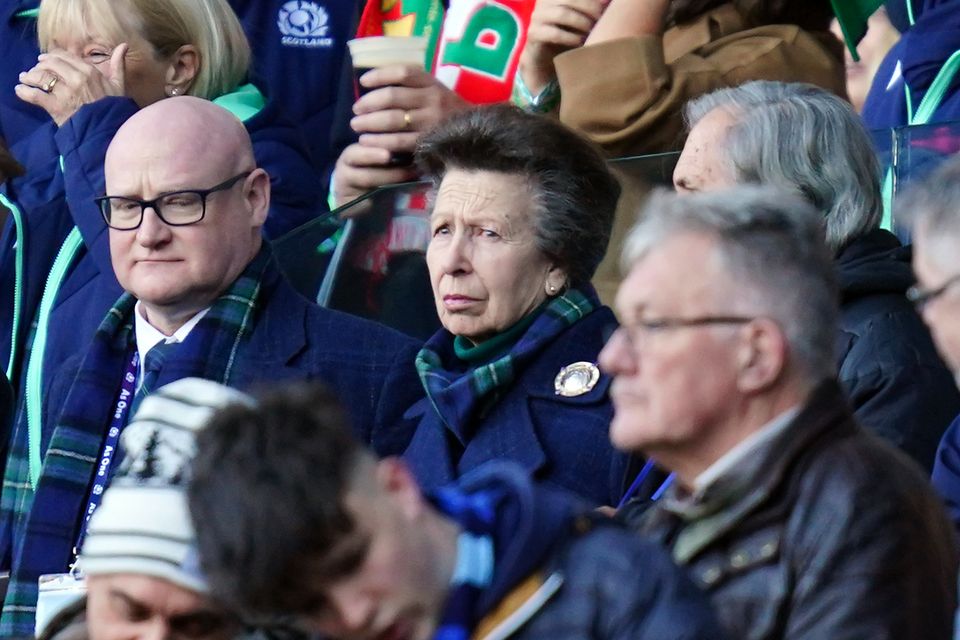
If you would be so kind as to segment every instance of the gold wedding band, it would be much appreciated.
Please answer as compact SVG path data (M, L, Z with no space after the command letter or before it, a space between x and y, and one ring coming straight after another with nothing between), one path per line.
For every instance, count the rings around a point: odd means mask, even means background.
M51 74L52 78L44 85L43 89L46 93L50 93L56 85L60 78L55 74Z
M408 129L411 127L412 121L409 111L403 111L403 129Z

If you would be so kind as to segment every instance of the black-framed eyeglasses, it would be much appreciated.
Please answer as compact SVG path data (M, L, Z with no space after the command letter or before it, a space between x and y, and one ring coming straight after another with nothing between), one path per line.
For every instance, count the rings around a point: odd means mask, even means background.
M254 172L246 171L230 178L208 189L186 190L165 193L152 200L143 200L121 196L104 196L95 198L104 220L109 227L118 230L135 230L141 226L146 208L153 208L160 220L170 226L185 226L198 223L204 218L207 199L213 193L227 190Z
M945 293L950 287L960 281L960 273L946 280L946 281L936 288L928 289L924 288L918 285L914 285L907 290L906 295L907 299L914 304L917 310L921 311L934 300Z
M714 325L729 325L746 324L758 319L755 317L717 315L719 316L704 316L689 318L662 318L646 320L642 319L635 320L629 324L622 325L617 331L623 334L632 345L640 341L644 335L679 329L709 326Z

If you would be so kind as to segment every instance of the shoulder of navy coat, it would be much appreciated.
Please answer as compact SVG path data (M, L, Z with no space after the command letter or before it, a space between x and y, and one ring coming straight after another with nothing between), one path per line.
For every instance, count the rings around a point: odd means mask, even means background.
M327 385L342 403L352 419L355 434L361 441L370 445L380 455L397 455L408 445L415 423L403 417L405 410L424 395L414 366L418 344L407 336L378 323L321 307L307 300L297 293L283 275L278 274L265 308L258 318L250 341L241 353L245 363L238 372L237 386L242 387L287 379L314 379Z
M928 471L932 466L935 452L943 432L960 410L960 396L951 373L940 358L927 328L904 293L914 280L910 265L911 251L887 231L877 230L856 240L841 251L836 260L842 296L837 343L840 380L853 406L857 420L861 425L886 439L909 455Z
M535 478L565 488L596 504L616 504L620 497L627 466L627 456L614 450L607 436L613 409L608 393L610 378L604 374L592 390L580 396L566 397L555 394L554 381L562 367L580 361L595 363L606 338L617 325L611 309L602 306L557 337L517 378L485 415L475 429L474 435L457 461L451 455L445 426L427 399L421 400L406 415L418 420L417 431L404 455L421 485L428 491L453 481L461 475L493 459L505 459L517 463Z
M931 479L934 487L943 500L948 514L956 529L960 532L960 417L958 417L945 432L938 449L934 463Z

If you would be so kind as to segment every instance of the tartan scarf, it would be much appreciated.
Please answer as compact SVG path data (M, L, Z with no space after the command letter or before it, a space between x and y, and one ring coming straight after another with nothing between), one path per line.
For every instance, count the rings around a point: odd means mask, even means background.
M433 640L468 640L481 621L502 603L503 599L519 585L541 570L559 541L569 536L573 525L581 513L590 509L566 493L535 485L523 469L510 463L495 461L482 466L460 479L457 484L441 488L429 497L434 506L449 519L457 523L461 531L457 543L457 558L448 593Z
M37 578L42 574L66 571L73 556L73 546L107 428L115 408L123 372L134 347L134 297L126 293L113 305L98 329L70 389L45 453L41 475L36 492L29 486L26 432L16 434L6 469L0 506L0 537L12 551L12 572L0 622L0 637L32 635L38 594ZM156 387L183 377L200 377L228 384L241 346L249 338L261 298L261 286L279 271L266 244L229 289L215 301L206 315L167 358Z
M572 289L550 301L533 323L506 354L486 364L470 367L457 358L454 349L454 336L443 329L434 335L419 352L415 363L420 379L433 406L446 426L464 443L470 440L474 425L474 419L483 407L496 400L502 392L506 390L529 363L559 335L600 306L597 294L589 284L579 289Z

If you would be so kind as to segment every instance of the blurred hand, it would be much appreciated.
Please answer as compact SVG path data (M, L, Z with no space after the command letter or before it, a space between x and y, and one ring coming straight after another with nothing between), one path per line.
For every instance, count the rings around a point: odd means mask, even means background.
M610 0L537 0L528 30L526 43L519 62L519 71L526 86L536 96L555 76L554 57L565 51L582 46Z
M66 51L56 50L41 54L35 67L19 75L19 83L15 88L15 93L21 100L43 108L59 126L65 122L82 106L106 96L122 96L125 92L124 59L128 46L124 43L117 46L111 54L106 73Z
M380 186L408 181L416 179L416 171L413 166L395 167L388 166L392 152L384 148L356 143L344 149L336 163L334 174L333 191L336 206L341 206ZM347 213L352 215L361 213L364 208L356 208Z
M617 39L647 35L659 35L663 33L665 17L670 4L670 0L609 0L609 6L588 37L585 44L591 45Z
M371 70L360 78L360 85L372 90L359 99L353 106L355 116L350 123L353 130L360 134L360 143L365 146L371 146L395 152L413 152L420 136L451 114L469 107L468 103L421 68L407 65L392 65Z

